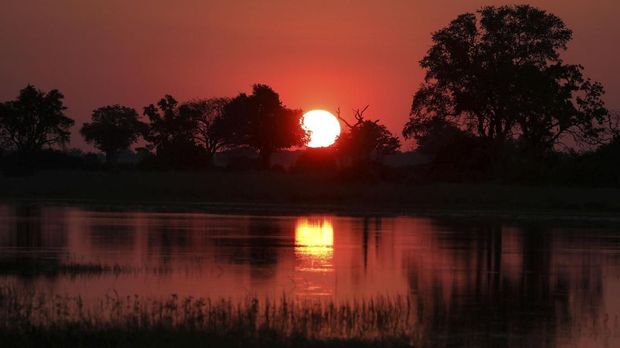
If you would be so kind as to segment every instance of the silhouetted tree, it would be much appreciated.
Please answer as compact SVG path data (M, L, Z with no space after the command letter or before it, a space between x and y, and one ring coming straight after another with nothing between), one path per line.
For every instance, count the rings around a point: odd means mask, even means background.
M361 110L355 110L355 115L356 123L351 124L341 117L338 110L338 117L349 129L342 133L336 141L336 148L343 156L352 160L354 164L367 163L373 160L380 161L384 155L396 152L400 147L400 143L399 139L391 134L384 125L380 124L378 120L371 121L364 118L363 113L367 110L368 106Z
M439 118L435 118L422 125L415 125L416 138L417 150L428 158L428 163L418 167L418 173L419 179L445 180L449 181L479 179L487 172L489 164L489 151L482 140L463 130L447 120Z
M568 158L568 161L551 174L554 181L562 180L569 184L588 185L592 185L606 187L613 186L617 187L620 186L620 136L616 136L610 143L602 145L594 151L586 152L578 155L574 154Z
M231 101L226 98L212 98L208 99L194 100L184 103L179 106L179 114L184 116L193 121L193 139L195 143L204 149L211 162L216 153L226 147L226 126L223 120L223 115L224 107Z
M156 157L160 166L179 168L192 168L201 167L207 165L209 160L200 146L196 144L194 137L196 129L196 120L193 114L189 108L183 108L179 107L178 103L171 95L167 95L159 101L156 106L152 104L144 108L144 114L148 117L150 122L144 139L149 142L149 147L155 149L156 153Z
M457 142L466 137L470 136L470 134L464 131L454 124L444 119L439 118L435 118L424 124L411 125L415 129L417 150L422 153L433 158L445 148L447 144Z
M537 153L548 151L566 136L572 136L576 141L590 143L600 141L608 113L601 98L603 91L602 85L583 76L581 66L565 64L559 56L571 39L572 33L558 17L530 6L484 7L475 14L467 13L459 16L446 27L433 34L433 45L419 64L426 70L425 82L413 97L411 116L402 133L407 137L414 137L419 141L436 123L436 119L444 120L465 129L499 150L505 142L517 139L522 149Z
M92 114L92 122L84 124L80 131L85 140L106 154L106 162L111 163L116 155L121 151L127 149L138 140L139 136L144 133L145 128L145 124L140 121L137 112L132 108L120 105L113 105L111 106L105 106L94 110Z
M63 95L58 90L54 89L46 93L28 84L24 89L21 90L17 99L0 103L0 143L12 150L24 153L39 151L46 147L51 148L56 145L64 146L70 139L70 127L74 124L73 120L64 114L65 107L63 103Z
M332 175L338 172L338 157L331 147L321 147L317 148L308 148L302 152L294 162L290 169L290 172L301 174L311 174Z
M192 137L193 120L182 115L178 112L178 102L171 95L167 95L159 101L157 105L151 104L144 108L144 113L149 119L150 123L146 138L157 149L162 148L178 141L191 141Z
M301 125L302 111L286 108L282 103L278 94L269 86L255 83L252 95L240 94L234 98L225 106L223 115L226 138L226 142L232 145L241 146L245 145L253 148L258 151L263 168L269 168L272 153L277 150L297 145L301 146L306 142L307 134Z

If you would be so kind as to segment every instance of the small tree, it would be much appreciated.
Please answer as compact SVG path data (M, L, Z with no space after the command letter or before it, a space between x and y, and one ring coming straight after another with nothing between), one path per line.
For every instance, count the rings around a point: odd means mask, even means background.
M367 110L368 106L363 109L354 110L356 122L351 124L340 116L340 111L338 110L338 118L348 127L347 131L340 135L336 142L336 147L341 154L350 159L355 163L368 163L373 160L380 161L384 155L396 152L400 147L400 140L391 133L384 125L380 124L378 120L371 121L364 118L363 113Z
M75 122L64 114L65 107L63 101L64 96L56 89L50 91L46 93L28 84L19 94L16 100L0 103L0 142L10 149L20 152L32 152L39 151L45 147L51 148L57 145L63 146L70 141L70 129Z
M120 105L114 105L101 107L92 112L92 123L85 123L81 128L80 132L86 141L105 153L107 163L111 163L119 152L127 149L139 139L140 135L144 132L145 126L139 119L138 113L132 108Z
M300 146L305 143L308 135L302 126L302 110L287 109L282 103L278 94L270 87L266 85L257 84L253 85L253 93L249 96L243 93L234 98L224 107L222 124L225 130L227 143L238 146L246 145L258 151L263 168L268 168L270 164L270 157L274 151L293 146Z

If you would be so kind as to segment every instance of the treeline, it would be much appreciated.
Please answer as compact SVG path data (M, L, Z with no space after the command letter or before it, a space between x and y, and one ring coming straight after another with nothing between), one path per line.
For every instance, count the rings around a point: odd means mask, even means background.
M120 105L101 106L92 112L91 119L80 128L81 136L106 156L101 162L96 154L82 154L77 150L66 151L75 121L65 114L64 95L56 89L46 92L29 85L21 90L17 98L0 104L0 135L3 169L28 172L52 167L104 168L117 167L119 156L137 144L143 145L136 149L138 160L134 167L145 169L207 169L213 167L215 154L225 151L247 152L256 156L246 156L241 167L248 169L271 169L271 158L274 152L284 149L304 146L310 134L302 127L302 111L285 107L278 94L269 85L255 84L251 94L242 93L233 98L221 98L199 99L180 102L168 94L156 103L144 106L142 115L131 107ZM377 121L366 120L358 110L355 123L348 126L332 149L311 151L300 159L297 168L334 170L338 167L373 163L379 161L383 155L396 152L400 146L399 140Z
M582 66L565 63L561 57L573 34L557 16L527 5L514 6L484 7L477 12L460 15L445 27L432 34L433 44L419 64L426 72L425 81L414 95L409 119L403 129L403 137L415 140L416 149L426 160L408 169L392 170L383 164L384 156L399 151L401 143L379 120L368 120L364 115L366 108L355 111L355 122L351 123L340 117L345 129L334 145L327 149L308 149L297 161L291 171L339 172L346 176L395 178L412 181L482 181L614 185L620 185L620 139L618 135L619 116L608 111L603 101L603 85L584 76ZM243 150L256 156L234 167L250 169L271 169L271 156L279 150L303 147L309 137L301 124L302 110L286 108L276 92L268 86L256 84L250 94L241 93L233 98L213 98L179 102L168 94L155 104L147 105L140 113L132 108L120 105L103 106L93 111L91 121L81 126L80 133L86 141L105 154L105 167L115 167L120 153L139 143L137 168L152 169L196 169L213 168L215 154ZM64 114L63 94L56 90L45 92L29 85L20 92L18 98L0 104L0 144L3 168L40 167L47 162L74 165L57 151L68 143L74 122ZM102 166L95 155L82 155L79 165L85 167Z

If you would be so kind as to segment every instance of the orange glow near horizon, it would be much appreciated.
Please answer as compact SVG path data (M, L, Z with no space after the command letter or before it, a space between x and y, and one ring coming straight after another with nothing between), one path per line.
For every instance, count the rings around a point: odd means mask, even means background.
M327 109L338 106L346 116L353 110L370 104L369 117L380 120L393 134L400 134L409 117L413 95L424 81L426 70L418 64L432 45L432 34L448 25L461 14L474 12L484 6L501 6L515 1L485 0L455 1L363 1L358 2L305 0L293 1L174 1L126 1L116 0L74 1L55 1L12 1L4 1L0 15L0 39L2 50L0 101L12 100L26 84L31 83L44 90L59 89L66 98L67 115L75 120L69 145L87 152L95 150L79 133L79 125L90 121L92 111L101 106L118 103L139 110L170 93L178 102L215 97L233 98L241 92L251 93L251 85L258 83L269 85L279 94L284 105L292 109ZM574 33L568 49L562 56L566 63L584 65L586 75L603 84L606 92L604 98L609 109L620 109L620 66L617 62L620 38L620 0L589 1L577 0L529 0L524 2L553 13L563 20ZM405 149L415 147L415 141L402 139Z
M341 130L340 124L337 118L330 112L323 110L313 110L304 114L303 119L303 128L310 132L310 139L306 146L313 148L332 146L340 134Z

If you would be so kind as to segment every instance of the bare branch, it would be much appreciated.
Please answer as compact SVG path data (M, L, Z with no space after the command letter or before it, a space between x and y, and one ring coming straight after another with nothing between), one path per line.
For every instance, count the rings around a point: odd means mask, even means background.
M341 115L340 107L338 107L336 114L338 119L342 121L344 124L350 128L351 128L355 127L346 121Z

